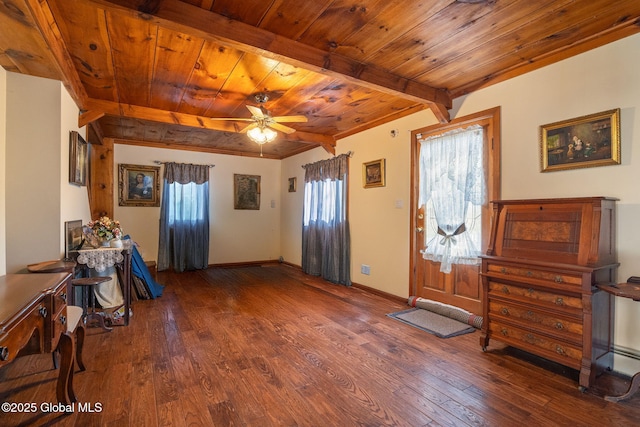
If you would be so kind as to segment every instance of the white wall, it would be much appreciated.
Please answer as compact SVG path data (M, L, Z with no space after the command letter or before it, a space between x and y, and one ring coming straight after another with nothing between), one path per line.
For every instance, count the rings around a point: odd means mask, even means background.
M0 67L0 275L6 274L6 185L6 125L7 111L6 100L7 78L7 73L4 68Z
M60 106L60 82L46 79L38 79L15 73L7 73L7 127L6 172L7 176L6 201L6 245L12 249L6 253L7 272L13 273L25 268L27 264L52 259L59 257L60 235L60 189L59 178L61 169L59 136L60 128L59 112Z
M118 163L155 166L154 161L172 161L181 163L214 164L210 171L210 241L209 264L275 260L281 256L280 247L281 178L280 161L261 158L253 158L175 150L159 149L116 144L114 151L114 174L118 177ZM125 233L129 233L140 246L140 252L145 260L157 260L158 236L160 207L118 207L118 197L115 197L114 218L120 221ZM261 202L259 210L235 210L233 203L233 174L259 175L261 179ZM115 189L117 195L117 182ZM163 168L160 171L162 177Z
M6 239L2 240L11 250L3 258L6 262L6 273L23 272L27 264L59 258L64 254L64 221L79 219L89 221L90 215L86 187L79 187L68 184L69 130L77 130L78 109L66 90L59 81L32 77L9 72L5 74L7 91L6 102L1 102L6 111L6 156L2 165L6 168L6 192L3 201L6 205Z

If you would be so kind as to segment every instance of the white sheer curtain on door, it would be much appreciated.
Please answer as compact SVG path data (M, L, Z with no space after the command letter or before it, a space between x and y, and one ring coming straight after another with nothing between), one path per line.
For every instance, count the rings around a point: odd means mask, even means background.
M483 161L483 130L481 126L475 125L467 128L453 131L423 139L418 135L420 146L420 156L419 171L420 175L419 196L419 206L426 206L425 211L431 209L435 220L432 232L424 234L426 241L423 258L441 263L440 272L451 273L451 264L476 264L480 255L481 225L475 224L470 214L484 203L486 190Z

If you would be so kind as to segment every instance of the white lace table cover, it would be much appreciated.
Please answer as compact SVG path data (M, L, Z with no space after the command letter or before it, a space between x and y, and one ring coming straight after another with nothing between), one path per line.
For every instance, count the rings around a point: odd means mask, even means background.
M87 249L79 250L77 260L78 264L85 264L90 268L95 269L95 271L100 273L105 271L107 268L112 267L117 263L123 262L124 257L122 254L122 248L99 248L95 249Z

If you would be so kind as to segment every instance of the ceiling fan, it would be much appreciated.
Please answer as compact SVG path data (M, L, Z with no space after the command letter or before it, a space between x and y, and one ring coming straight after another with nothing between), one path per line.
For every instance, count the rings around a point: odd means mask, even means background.
M307 122L307 118L302 115L280 116L272 116L264 106L269 98L267 94L259 93L254 96L255 101L261 106L245 105L251 114L251 118L211 118L214 120L250 121L251 123L239 131L241 133L247 133L250 139L261 146L266 143L272 141L276 138L277 134L275 130L288 134L295 132L296 130L290 127L280 124L284 122L296 123Z

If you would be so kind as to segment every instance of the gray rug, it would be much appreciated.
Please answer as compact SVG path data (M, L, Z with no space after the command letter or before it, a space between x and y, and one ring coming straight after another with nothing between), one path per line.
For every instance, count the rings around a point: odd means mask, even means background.
M435 335L441 338L446 338L474 332L475 328L472 326L427 310L416 308L410 309L394 313L387 314L387 316Z

